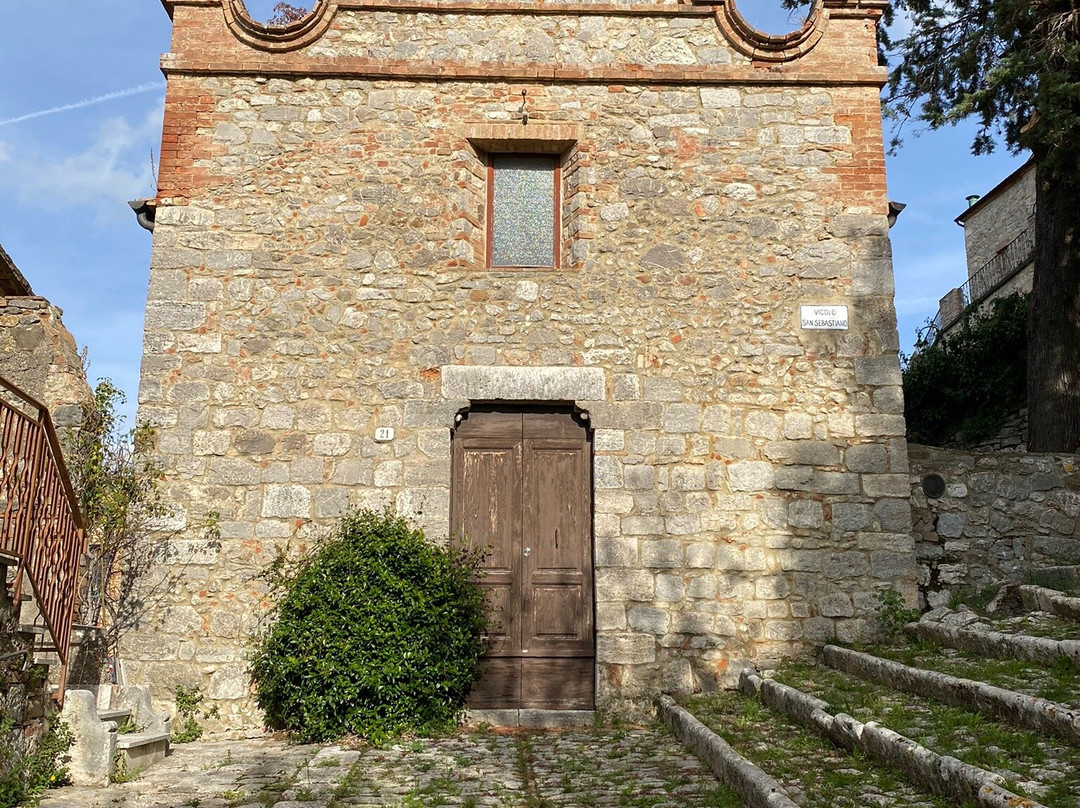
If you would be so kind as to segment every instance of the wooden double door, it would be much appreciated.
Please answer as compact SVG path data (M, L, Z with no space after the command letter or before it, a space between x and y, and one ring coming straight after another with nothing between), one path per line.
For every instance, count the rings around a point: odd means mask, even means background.
M572 411L495 408L472 409L459 425L453 438L452 531L487 551L481 583L488 593L493 625L479 679L468 701L472 708L594 709L594 658L595 654L592 552L592 511L591 444L587 428Z

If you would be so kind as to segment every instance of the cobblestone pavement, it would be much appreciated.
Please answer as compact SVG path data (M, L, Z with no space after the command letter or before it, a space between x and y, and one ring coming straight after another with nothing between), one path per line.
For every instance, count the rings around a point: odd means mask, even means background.
M47 793L41 808L285 808L402 806L406 808L451 805L469 808L554 807L702 808L740 805L698 760L670 736L656 729L603 730L552 732L470 732L442 739L409 741L380 749L349 750L336 746L293 746L268 738L232 741L206 741L174 747L174 753L130 782L101 789L70 787Z

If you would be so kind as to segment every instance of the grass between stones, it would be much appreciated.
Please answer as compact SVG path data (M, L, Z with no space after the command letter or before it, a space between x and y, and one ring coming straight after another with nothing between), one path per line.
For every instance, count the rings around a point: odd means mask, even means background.
M1072 597L1080 597L1080 581L1073 576L1059 571L1037 570L1031 574L1031 584L1055 590Z
M906 806L910 808L948 808L952 804L939 797L928 795L906 782L900 773L875 765L861 756L838 748L822 737L752 699L737 693L726 692L688 698L684 704L690 712L717 733L742 755L782 783L794 801L807 808L845 808L857 806Z
M1042 612L1031 612L1018 617L1002 618L983 617L990 630L1007 634L1024 634L1056 640L1080 640L1080 622L1075 621Z
M1004 777L1010 790L1056 808L1080 808L1080 750L1062 742L987 719L973 713L881 687L847 674L818 666L792 664L783 667L775 674L778 680L827 701L835 711L848 713L862 722L876 721L939 753L951 755Z
M739 808L742 804L736 795L717 781L710 771L661 725L645 729L597 729L591 732L556 733L531 737L529 766L541 805L564 808L590 808L606 806L625 808L673 808L677 806L700 806L704 808Z
M909 645L889 645L860 650L910 666L979 681L1063 704L1074 709L1080 709L1080 672L1070 660L1063 657L1051 665L1036 665L1028 661L990 659L969 653L927 644L914 643Z

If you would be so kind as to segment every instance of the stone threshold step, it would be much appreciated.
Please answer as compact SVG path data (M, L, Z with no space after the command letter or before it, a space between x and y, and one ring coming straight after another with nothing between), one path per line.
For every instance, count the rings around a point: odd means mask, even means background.
M465 712L465 722L467 726L487 725L497 727L556 728L567 728L593 725L596 719L596 711L588 710L507 709L472 709Z
M116 740L116 748L120 750L128 750L157 743L168 742L170 737L169 732L144 732L142 733L132 733L118 734Z
M908 634L922 640L957 649L976 653L999 659L1011 657L1022 660L1047 664L1053 664L1060 656L1070 660L1080 666L1080 640L1058 640L1022 634L1008 634L982 629L945 625L925 618L915 623L910 623L904 628Z
M823 650L823 660L829 667L896 690L936 700L945 704L1007 721L1017 726L1053 735L1080 744L1080 712L1058 703L977 681L912 667L890 660L836 646L828 645Z
M844 713L834 713L829 703L774 680L763 679L752 671L744 670L740 678L739 691L748 696L757 698L768 707L789 716L798 723L823 735L839 747L859 752L875 762L899 770L913 782L933 792L961 802L970 800L986 808L1003 808L1019 806L1026 808L1047 808L1041 804L1015 794L1004 787L1004 778L951 756L941 755L890 729L873 722L865 724Z
M151 732L120 734L116 735L115 749L117 754L129 772L145 768L166 758L170 751L170 732Z

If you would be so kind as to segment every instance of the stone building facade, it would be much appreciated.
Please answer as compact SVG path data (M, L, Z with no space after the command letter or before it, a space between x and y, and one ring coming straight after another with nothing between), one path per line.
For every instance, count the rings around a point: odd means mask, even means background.
M967 277L967 285L952 290L940 300L937 321L945 332L957 321L968 305L976 303L978 311L984 311L997 299L1017 292L1028 293L1032 290L1034 258L1034 221L1036 198L1036 171L1034 161L1029 161L972 204L956 221L964 230Z
M162 606L123 649L132 679L168 693L175 683L203 685L229 728L256 723L245 670L246 643L268 606L257 575L281 547L297 548L321 535L350 507L394 507L440 537L469 480L458 473L465 424L480 423L490 412L567 414L583 432L588 461L584 478L586 596L577 603L591 696L599 709L646 710L659 692L722 687L746 665L765 665L831 639L858 640L873 632L874 591L896 586L914 603L915 571L888 224L875 29L884 1L826 0L788 37L766 37L747 27L731 3L322 0L305 21L269 30L249 20L238 0L164 0L175 30L163 66L168 82L139 415L154 425L181 540L173 545L178 580ZM499 238L498 156L549 156L554 178L554 242L543 266L493 266L491 240ZM209 511L220 513L220 540L206 541L198 527ZM833 307L826 323L800 306Z

